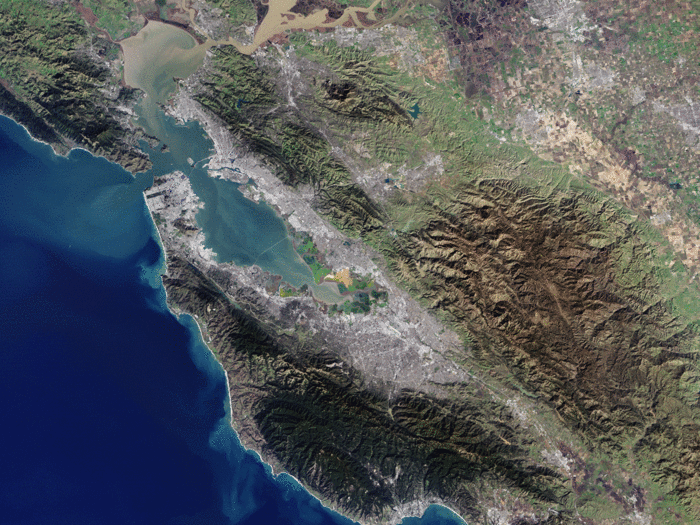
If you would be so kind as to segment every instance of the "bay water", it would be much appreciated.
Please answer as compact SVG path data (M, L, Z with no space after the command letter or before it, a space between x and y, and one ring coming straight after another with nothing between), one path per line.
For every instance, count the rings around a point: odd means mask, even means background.
M134 178L119 166L80 150L58 158L48 146L31 140L24 128L0 116L0 420L3 426L0 453L0 522L9 524L94 523L226 523L271 524L277 523L350 524L348 520L324 508L289 476L274 477L256 454L243 449L229 423L225 374L202 342L196 324L190 317L175 318L166 308L165 293L158 277L163 265L163 255L142 192L149 182L146 176Z
M210 177L205 167L208 156L213 153L213 144L198 123L192 121L180 126L175 119L166 115L161 107L176 90L175 78L185 78L197 70L203 63L206 49L214 43L198 45L190 34L175 26L159 22L149 22L138 34L119 43L123 51L125 80L128 84L143 91L145 95L137 105L137 124L162 143L153 149L143 142L142 147L149 155L154 166L149 175L158 176L178 170L187 174L192 188L204 205L195 218L205 234L205 246L214 249L218 261L246 265L256 264L264 270L280 276L287 283L297 288L307 285L317 299L327 303L341 303L345 301L334 282L316 284L311 270L295 251L285 225L277 216L274 210L264 203L256 204L244 197L234 182Z
M152 173L134 177L117 165L78 149L64 157L56 156L48 146L32 140L22 126L0 116L0 416L3 445L0 449L0 514L2 523L15 524L89 523L114 524L348 524L353 522L325 508L287 474L274 475L255 453L244 450L230 425L225 373L202 342L195 322L187 316L176 318L167 308L160 276L165 260L142 193L151 183ZM403 525L442 525L464 523L444 508L432 506L422 518L406 518Z
M151 172L134 177L117 165L78 149L64 157L56 156L48 146L32 140L22 127L0 115L0 417L4 427L0 460L0 515L2 523L31 524L69 523L278 524L352 524L349 520L325 508L288 475L273 476L257 455L243 448L231 427L225 373L202 342L196 322L187 316L176 318L167 308L161 278L165 259L142 193L156 177L177 170L187 173L193 189L205 205L196 218L220 261L245 265L257 264L297 287L307 283L318 297L331 303L338 299L329 288L315 285L310 271L295 253L284 224L268 206L247 201L232 182L209 177L203 166L213 145L197 123L179 125L158 107L174 90L173 76L186 77L200 65L204 55L186 32L161 24L152 24L124 50L139 62L127 61L126 75L149 95L139 105L139 124L169 148L142 146L154 162ZM403 525L442 525L464 523L444 507L431 506L422 518L406 518Z

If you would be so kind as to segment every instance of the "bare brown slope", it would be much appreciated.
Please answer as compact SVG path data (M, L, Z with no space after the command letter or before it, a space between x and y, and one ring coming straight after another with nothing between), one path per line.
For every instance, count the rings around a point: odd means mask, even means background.
M507 181L492 181L462 186L451 193L442 191L433 198L396 202L402 216L423 219L417 228L395 223L396 235L388 253L397 274L430 306L444 312L474 336L482 358L503 376L513 372L526 386L548 401L562 418L580 430L583 435L624 459L632 451L632 464L649 459L652 477L672 482L675 494L697 502L700 489L698 454L700 447L695 355L697 336L672 316L660 295L656 294L653 265L644 271L644 260L655 256L652 248L639 240L637 227L608 206L583 197L546 200ZM626 271L639 278L627 290L623 285Z
M508 406L492 400L477 386L475 392L470 385L461 385L459 399L449 400L406 389L391 397L368 387L358 371L340 357L333 342L283 326L269 319L260 319L233 304L208 277L182 258L170 256L167 275L163 278L170 306L195 316L228 375L233 422L244 443L258 448L268 462L291 473L338 508L365 523L392 523L396 508L418 501L445 502L474 522L486 519L485 507L493 505L494 494L509 493L519 496L523 514L542 517L536 523L564 524L573 522L567 483L550 467L536 463L527 453L535 438L511 414Z

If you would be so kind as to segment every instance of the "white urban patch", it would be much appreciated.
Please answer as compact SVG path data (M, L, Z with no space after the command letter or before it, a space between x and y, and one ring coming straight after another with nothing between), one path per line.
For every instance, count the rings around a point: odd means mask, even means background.
M687 97L686 98L687 104L681 104L670 106L666 106L656 101L652 104L655 112L662 112L668 114L676 120L678 126L684 131L689 134L688 139L688 144L693 146L697 145L700 137L700 104Z
M536 25L542 24L553 31L562 32L573 42L583 42L585 39L584 33L588 31L592 31L597 29L596 25L592 25L583 11L582 4L579 0L532 0L529 4L538 18L531 18L531 22Z

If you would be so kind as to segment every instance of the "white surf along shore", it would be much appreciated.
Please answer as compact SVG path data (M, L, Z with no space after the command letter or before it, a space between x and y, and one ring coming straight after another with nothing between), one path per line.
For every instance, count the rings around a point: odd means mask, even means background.
M441 395L441 384L479 380L443 356L463 344L458 335L444 326L422 308L405 292L397 287L373 260L378 255L358 241L348 238L312 209L313 191L310 187L292 188L284 184L266 167L254 157L244 152L220 119L200 106L190 95L197 87L196 75L182 75L179 89L150 86L145 90L155 103L160 96L167 100L166 111L183 124L193 120L199 122L214 144L214 154L205 161L209 175L238 183L244 195L255 202L263 200L270 205L297 231L307 232L335 270L350 267L362 275L372 274L377 283L389 292L389 306L371 315L339 315L332 318L319 316L304 319L309 330L326 332L331 328L351 335L339 343L346 346L351 364L366 376L394 382L397 389L408 388ZM205 246L205 233L198 227L190 235L181 236L173 225L175 219L181 218L196 226L196 214L204 205L193 191L187 176L180 171L166 175L161 185L145 191L146 202L155 224L166 258L172 253L184 256L205 274L223 271L228 273L239 289L244 287L265 302L265 308L272 318L279 317L283 308L292 300L316 307L310 297L283 298L269 293L264 286L263 270L257 266L242 267L216 261L216 252ZM421 516L430 505L438 504L455 512L437 498L426 497L395 507L388 523L398 523L405 517ZM267 457L253 439L246 438L245 422L236 421L229 412L230 423L244 446L259 456L278 477L283 468L274 457ZM194 316L202 340L216 359L206 325ZM155 82L159 75L139 76L136 65L129 63L129 78L138 78L137 82ZM186 51L196 64L191 73L210 58L206 52L202 54ZM331 510L343 512L297 479L296 481ZM387 351L367 352L366 340L376 341L376 347ZM231 384L225 374L231 404ZM221 289L231 297L234 289ZM166 188L168 195L154 196ZM138 57L142 68L148 62ZM134 56L125 54L125 61ZM176 316L183 313L173 309ZM502 395L493 391L495 397Z

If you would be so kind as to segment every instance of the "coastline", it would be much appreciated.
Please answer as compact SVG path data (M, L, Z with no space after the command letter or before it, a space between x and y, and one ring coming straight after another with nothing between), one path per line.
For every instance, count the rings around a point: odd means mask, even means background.
M145 192L141 192L141 197L146 208L156 240L162 254L162 262L157 270L160 275L160 282L164 295L165 305L168 311L182 324L181 318L185 315L189 317L197 328L200 341L207 349L223 374L225 379L227 400L230 406L231 402L230 379L221 362L205 337L206 329L202 330L202 323L198 318L173 306L168 299L168 291L161 278L167 271L167 265L168 253L165 248L160 230L157 226L153 212L148 205ZM229 407L228 414L228 424L238 440L246 451L255 457L269 469L270 474L276 481L281 482L279 475L283 474L293 480L324 507L336 513L341 516L346 517L342 510L334 507L331 502L321 499L319 494L303 484L300 480L282 468L281 464L255 447L253 443L243 439L235 423L232 412ZM71 152L75 150L82 150L95 157L100 157L85 148L77 146L73 147L64 154L60 153L51 144L33 136L28 128L10 116L0 113L0 117L8 119L23 129L29 139L36 143L51 147L54 156L68 158ZM123 170L127 172L135 179L135 174L120 166ZM118 164L101 156L116 165Z
M241 444L245 448L246 452L252 454L269 469L269 473L276 481L281 482L280 476L283 475L292 479L313 498L325 508L345 518L353 521L361 525L379 525L383 524L400 525L405 518L421 518L429 507L436 505L448 510L463 523L468 524L461 517L457 511L438 498L432 498L424 500L416 500L398 507L393 514L383 519L369 520L349 516L343 509L326 498L284 469L276 459L255 446L254 442L244 439L230 409L228 415L229 424ZM187 316L193 320L198 330L200 339L222 371L225 377L229 406L231 402L230 378L213 348L205 335L207 333L206 326L203 328L201 320L196 316L183 311L167 302L168 309L179 321L182 316ZM165 292L167 297L167 289L164 285Z
M408 509L399 510L387 520L367 520L359 521L354 517L350 517L337 505L327 499L286 470L274 456L265 453L254 440L247 439L232 411L231 379L211 342L206 325L197 315L185 311L172 303L169 298L168 288L162 280L163 276L167 274L167 264L169 253L165 246L161 232L154 217L155 211L149 203L146 190L143 194L143 198L149 213L153 227L157 233L157 240L163 255L163 272L161 276L161 283L165 295L166 307L178 320L185 315L192 319L198 330L199 338L225 376L228 406L228 423L239 441L246 451L255 455L259 461L269 468L271 476L279 481L281 473L291 478L310 495L324 507L340 515L363 525L378 525L382 523L394 522L398 525L404 518L415 517L420 517L430 505L439 504L459 516L457 512L437 500L429 500L411 503L407 505ZM201 229L196 236L201 252L209 251L203 244L203 236ZM227 295L225 291L216 285L223 294Z
M71 146L65 153L61 153L54 144L45 141L35 136L26 125L20 122L13 117L0 111L0 116L8 119L24 129L30 139L35 142L47 146L51 148L55 156L67 158L73 150L82 150L89 153L95 157L94 153L87 149L81 146ZM134 178L134 174L122 167L126 171ZM107 160L106 157L101 157Z
M391 525L554 523L573 521L692 522L700 516L700 484L691 453L700 448L700 407L692 402L700 380L696 268L700 253L693 152L700 154L700 133L686 133L697 108L688 89L698 65L687 60L698 9L676 5L657 33L653 12L624 7L585 11L586 40L569 38L523 2L504 5L485 22L464 6L437 3L396 6L371 0L361 8L285 0L266 0L259 6L177 0L171 5L72 5L32 5L9 0L5 28L7 78L0 78L0 131L6 151L4 215L13 241L50 240L70 264L46 281L63 292L52 310L37 292L14 309L14 288L45 277L10 245L6 260L11 317L36 312L38 321L68 333L72 303L91 317L75 331L86 343L98 384L79 396L93 403L107 373L149 387L132 396L116 391L117 404L137 400L173 429L181 425L214 482L198 483L194 464L168 470L188 455L181 449L159 465L138 461L143 473L103 494L132 490L156 503L155 493L173 482L169 503L152 506L172 512L204 486L216 493L211 506L224 522ZM148 430L135 416L118 425L119 407L98 403L99 415L124 435L100 455L126 467ZM72 386L51 388L47 376L37 400L54 402L63 429L77 403L59 403ZM47 346L38 356L60 360L50 379L72 378L68 356ZM78 412L86 428L65 441L111 444L91 433L99 421ZM664 54L642 44L679 28L684 37L664 41ZM155 46L161 23L189 34ZM83 269L109 286L83 285L71 270ZM105 487L88 473L74 478L96 492ZM576 47L573 83L563 48ZM105 340L89 329L116 321ZM152 457L168 449L168 440L154 440ZM45 478L21 467L14 470L36 483ZM118 480L118 469L100 468L103 477ZM462 46L466 33L486 43ZM321 13L327 19L315 27L303 26ZM35 354L31 351L16 363L28 367ZM151 475L168 479L142 487Z
M344 509L329 500L288 472L274 456L266 453L255 440L247 439L238 420L230 413L229 422L242 445L248 450L256 454L264 464L270 467L272 475L277 479L281 473L291 477L302 487L325 507L343 516L348 516ZM227 152L231 152L226 146L231 137L223 128L214 129L215 125L201 114L193 114L188 111L180 112L176 109L183 109L181 104L177 108L169 107L169 112L182 124L193 120L199 122L214 143L215 153L208 158L210 165L214 161L225 158ZM405 518L420 518L431 505L438 505L448 510L459 518L459 513L440 499L432 497L426 499L416 500L397 507L391 515L375 519L362 519L361 523L365 525L377 525L381 523L399 523ZM226 375L226 383L229 390L229 406L232 406L231 385L229 375L219 358L215 349L211 346L206 325L202 319L173 305L168 300L168 307L176 315L188 314L194 320L198 327L201 339ZM190 238L191 252L199 255L204 266L201 270L206 274L206 267L225 267L234 272L234 265L218 263L203 255L208 249L204 247L202 230L197 227L197 233ZM264 271L255 265L250 267L235 267L236 279L247 281L249 286L254 286L261 295L266 295L265 290L255 286L255 281L250 279L250 275ZM267 303L268 307L275 303L279 304L278 308L287 303L284 299L268 296ZM391 337L403 339L405 334L394 329ZM180 193L175 200L189 202L189 198ZM156 212L153 208L151 200L146 199L152 216ZM216 283L217 287L224 295L229 296L228 292ZM166 259L171 251L163 244ZM155 226L159 231L159 237L162 241L161 226ZM189 186L184 178L181 186ZM186 187L186 193L190 195L191 189ZM191 102L190 110L197 103ZM184 211L174 215L181 216ZM255 179L255 174L249 177ZM220 165L215 169L221 169Z
M55 156L59 157L68 158L73 151L84 151L97 158L102 158L118 166L127 173L134 179L136 178L136 173L142 173L146 172L151 168L144 170L132 171L120 163L103 155L97 153L84 146L78 145L72 141L69 141L73 144L65 144L65 152L60 151L64 148L60 148L58 143L54 144L37 137L25 124L19 121L14 117L4 112L0 111L0 117L4 117L10 120L19 126L23 128L32 141L45 145L51 148ZM133 146L135 150L142 151L134 146ZM61 138L66 139L62 135Z
M155 219L154 211L149 204L146 192L141 192L142 198L148 212L152 229L157 233L155 239L162 251L163 259L159 269L165 300L166 307L178 320L182 314L189 315L194 321L198 329L200 340L207 348L223 371L225 376L229 407L231 404L230 378L205 336L207 332L205 326L203 330L201 320L190 314L173 307L169 300L167 287L162 283L162 278L167 272L167 264L169 253L166 248L162 234ZM310 495L326 508L344 517L348 517L347 513L337 505L325 498L284 469L280 463L273 456L266 454L251 441L244 438L229 409L229 424L241 444L248 452L252 453L265 465L269 467L271 475L278 481L281 473L293 479ZM399 523L405 518L420 518L431 505L439 505L449 510L457 516L460 515L436 497L424 500L415 500L399 507L389 516L378 520L366 519L359 522L363 525L377 525L381 523ZM135 174L117 163L80 146L74 146L65 153L58 152L52 144L34 137L28 128L11 117L6 115L2 115L21 127L31 140L50 147L56 156L67 158L73 150L82 150L95 157L101 157L108 161L120 166L122 170L130 174L132 179L136 178ZM204 252L211 251L202 245L201 248Z
M203 330L201 321L197 317L186 312L181 311L167 303L167 288L163 285L166 295L166 304L170 312L180 321L182 316L187 316L192 319L198 330L200 339L220 368L225 378L227 394L229 404L228 417L228 424L238 440L247 453L252 454L260 462L265 466L269 473L275 480L280 481L279 477L283 474L291 478L310 495L326 508L344 517L347 517L338 509L333 507L332 503L321 499L319 494L303 484L299 479L283 469L281 465L274 458L263 453L263 451L256 448L253 443L244 439L242 434L237 427L230 408L231 404L231 398L230 379L228 374L216 353L204 336L206 329Z

